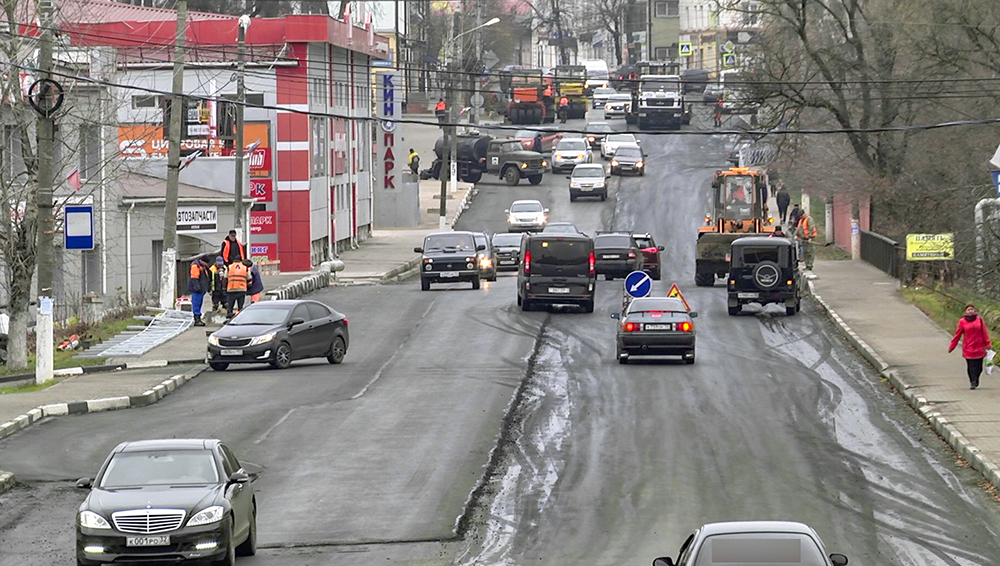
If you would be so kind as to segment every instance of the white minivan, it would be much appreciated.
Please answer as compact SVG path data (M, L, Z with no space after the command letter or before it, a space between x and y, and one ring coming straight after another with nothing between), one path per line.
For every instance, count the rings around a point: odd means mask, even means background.
M606 61L602 60L586 60L581 63L586 67L587 71L586 89L590 91L596 88L603 87L608 87L610 82L610 75L608 66Z

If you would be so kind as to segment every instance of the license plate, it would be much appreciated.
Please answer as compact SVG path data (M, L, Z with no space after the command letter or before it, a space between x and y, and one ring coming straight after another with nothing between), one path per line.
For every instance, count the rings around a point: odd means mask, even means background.
M445 278L454 278L459 276L458 272L451 271L449 272L444 272L440 273L440 277Z
M746 299L759 298L759 293L753 292L742 292L738 293L738 298L742 299Z
M221 349L221 355L226 356L240 356L244 354L242 349Z
M551 294L567 294L571 291L570 290L569 288L549 288L548 291Z
M516 260L500 260L499 263L501 265L513 265L517 263Z
M170 535L161 535L157 536L142 536L126 537L126 547L132 547L166 546L170 544Z
M604 255L603 254L602 259L619 259L622 257L619 255Z
M672 330L672 324L644 324L644 330Z

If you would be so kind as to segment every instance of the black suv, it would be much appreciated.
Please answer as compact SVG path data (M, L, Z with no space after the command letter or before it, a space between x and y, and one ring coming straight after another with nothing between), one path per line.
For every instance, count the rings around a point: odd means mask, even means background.
M800 269L794 243L783 237L747 237L737 239L731 244L729 277L727 282L728 294L728 315L737 315L741 310L743 305L749 303L758 303L764 305L771 303L779 303L784 304L787 316L795 315L800 309L802 296L806 294L806 281Z
M643 255L640 247L630 232L603 232L599 231L594 239L597 273L604 275L606 280L612 280L617 277L622 279L632 271L642 271L644 267Z
M433 233L426 236L423 247L415 247L414 252L422 254L421 264L421 288L425 291L429 290L432 283L472 282L472 289L480 289L481 273L477 261L477 252L484 252L486 248L483 244L476 245L473 232L454 231Z
M594 296L596 284L594 241L585 235L542 233L525 236L522 241L520 254L521 260L518 273L517 303L523 311L528 311L539 305L565 304L581 306L586 313L594 312Z

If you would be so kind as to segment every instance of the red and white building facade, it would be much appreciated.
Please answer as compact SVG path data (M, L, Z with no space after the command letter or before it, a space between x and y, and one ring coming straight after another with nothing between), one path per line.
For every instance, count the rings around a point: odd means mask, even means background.
M388 40L330 17L318 15L291 15L280 18L254 18L246 34L246 72L245 145L261 142L250 160L250 195L256 199L250 218L251 256L279 261L282 272L306 271L372 235L372 92L370 62L388 56ZM104 0L65 0L60 18L74 46L113 47L116 54L115 74L101 78L121 86L113 87L118 126L117 148L124 159L165 158L167 147L163 140L164 106L172 87L173 46L177 14L172 10L141 7ZM231 100L236 96L235 66L238 28L237 17L191 12L187 23L185 93L194 97L188 110L182 153L201 149L212 157L232 154ZM220 160L218 169L209 173L232 192L235 176L232 160Z

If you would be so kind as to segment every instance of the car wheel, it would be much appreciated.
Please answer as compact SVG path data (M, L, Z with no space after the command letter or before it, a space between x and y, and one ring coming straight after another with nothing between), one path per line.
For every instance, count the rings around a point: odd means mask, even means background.
M652 272L651 277L653 280L657 280L657 281L661 280L661 270L659 267L654 271Z
M594 300L588 300L590 301L586 301L583 305L583 309L585 313L593 313L595 305Z
M516 298L516 304L518 307L522 306L522 297L518 294Z
M794 316L798 311L796 307L797 306L786 306L786 316Z
M425 278L421 278L421 287L422 291L426 291L430 290L430 285L431 285L429 280Z
M602 202L607 200L607 193L605 192L601 194L600 199Z
M578 196L576 193L572 192L570 192L570 200L571 202L575 202L577 200Z
M225 518L229 526L224 526L223 531L227 535L226 552L226 556L218 561L212 562L213 566L235 566L236 560L236 550L232 533L234 529L233 522L231 518Z
M330 352L327 359L330 364L341 364L346 354L346 344L341 336L336 336L331 345Z
M213 362L209 364L211 368L215 371L225 371L228 367L230 363L222 362Z
M609 281L614 280L614 276L613 275L605 274L604 278L605 278L606 281Z
M515 167L510 167L504 171L504 179L507 185L512 186L518 185L520 178L519 173Z
M249 520L249 531L246 540L236 548L236 554L239 556L253 556L256 554L257 546L256 505L251 510L251 514Z
M714 286L715 279L715 275L712 273L696 273L695 280L696 286L705 287L710 287Z
M290 347L287 343L283 342L276 349L274 360L270 362L271 366L277 369L285 369L290 365L292 358L292 352Z
M731 316L735 316L739 314L741 310L741 308L738 304L736 307L727 307L728 313Z
M532 175L528 176L528 179L531 185L537 185L541 183L543 179L543 175L539 174L537 175Z
M796 312L800 312L801 308L801 298L800 298L796 300L795 309Z
M481 285L481 280L480 276L476 275L472 281L472 290L476 290L480 289Z

